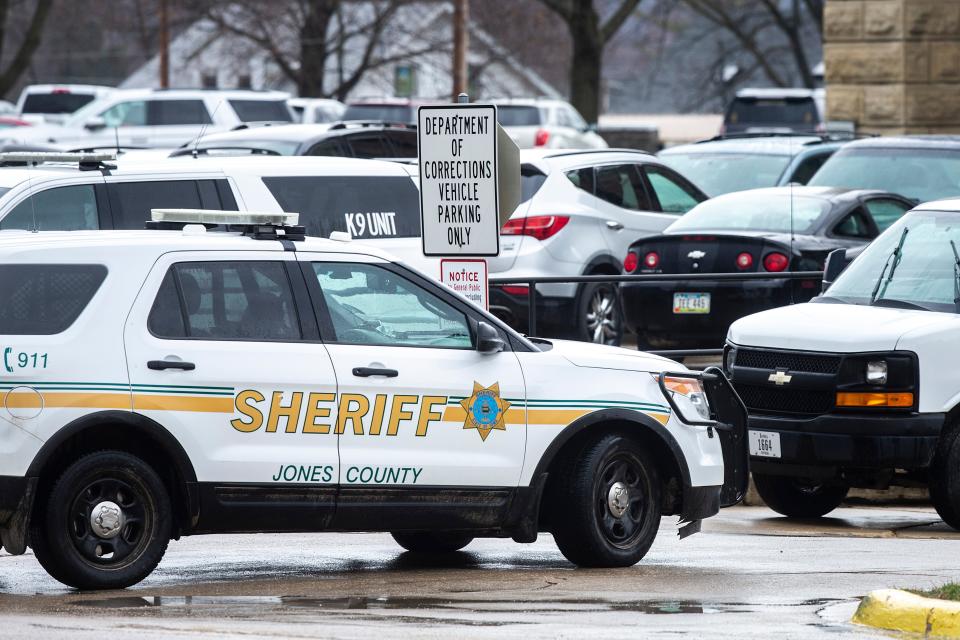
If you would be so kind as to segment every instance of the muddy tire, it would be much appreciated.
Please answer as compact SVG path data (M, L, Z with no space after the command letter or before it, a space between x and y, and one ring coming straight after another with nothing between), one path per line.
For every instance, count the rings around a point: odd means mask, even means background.
M765 503L773 510L785 516L797 518L814 518L824 516L838 507L847 495L849 488L842 485L819 483L803 479L754 473L753 479L758 492Z
M162 481L153 469L139 458L123 452L103 451L84 456L69 466L55 482L31 522L31 545L40 564L55 579L76 589L109 589L124 588L140 582L152 572L163 557L170 538L172 517L170 501Z
M648 452L637 443L621 435L609 434L586 442L583 447L568 458L567 468L560 470L557 483L551 489L550 503L563 505L562 515L553 514L551 529L558 547L567 559L581 567L630 567L642 559L652 544L659 528L661 512L660 487L656 466Z
M397 543L406 550L417 553L450 553L464 549L474 538L463 534L440 532L391 532L392 536Z
M930 482L929 487L932 501L938 513L947 525L960 531L960 425L956 424L944 430L939 442L937 451L930 469Z
M576 321L577 325L577 338L583 341L615 346L619 346L622 340L623 328L623 317L619 299L619 292L615 285L608 283L588 283L583 286L577 299Z

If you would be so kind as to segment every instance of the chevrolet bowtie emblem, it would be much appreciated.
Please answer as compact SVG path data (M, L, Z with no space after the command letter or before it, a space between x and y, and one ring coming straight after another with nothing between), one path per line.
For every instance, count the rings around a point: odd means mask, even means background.
M705 251L695 250L688 253L686 257L696 260L702 259L706 255Z
M788 375L785 371L779 370L774 373L770 374L767 381L775 383L778 386L782 386L791 382L792 378L792 375Z

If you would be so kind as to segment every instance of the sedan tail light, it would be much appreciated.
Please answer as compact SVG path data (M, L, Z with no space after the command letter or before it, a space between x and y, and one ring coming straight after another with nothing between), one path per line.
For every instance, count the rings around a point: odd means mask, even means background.
M644 257L644 266L650 269L654 269L659 266L660 261L660 257L658 253L653 251L647 253Z
M773 252L766 255L763 260L763 265L766 270L770 272L781 272L786 270L789 265L789 260L787 256L782 253L777 252Z
M635 271L639 263L639 258L636 252L630 251L624 260L623 265L624 269L626 273L631 273Z
M540 215L508 220L501 230L501 235L525 235L541 240L550 238L566 226L569 221L569 216Z
M739 269L744 270L749 269L753 264L753 255L747 252L742 252L737 256L736 260L736 264Z
M535 135L534 146L539 147L545 146L548 142L550 137L549 131L542 129L538 129Z

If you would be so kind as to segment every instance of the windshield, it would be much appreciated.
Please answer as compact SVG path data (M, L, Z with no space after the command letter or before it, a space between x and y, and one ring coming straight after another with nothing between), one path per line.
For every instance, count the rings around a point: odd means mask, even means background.
M539 108L532 106L517 106L499 105L497 108L497 118L500 125L506 127L533 126L537 126L541 124L541 118Z
M915 211L903 217L880 236L840 275L824 296L855 304L884 304L899 301L931 310L955 312L955 257L951 240L960 248L960 212ZM903 240L898 260L894 252Z
M791 211L793 232L801 234L813 232L817 222L829 209L828 201L816 197L791 195L787 192L771 194L769 189L755 192L736 194L704 201L692 209L682 218L668 227L667 231L714 230L747 230L786 233L791 232Z
M880 189L894 192L921 202L960 196L960 152L954 150L910 148L859 148L839 149L810 180L809 185L873 189Z
M696 184L706 193L711 196L757 188L776 186L780 177L790 161L792 156L786 155L736 153L663 153L660 159Z

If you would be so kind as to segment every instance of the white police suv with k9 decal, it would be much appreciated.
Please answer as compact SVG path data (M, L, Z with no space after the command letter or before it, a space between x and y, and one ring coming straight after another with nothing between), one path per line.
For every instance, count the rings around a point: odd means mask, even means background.
M77 588L117 588L137 583L158 565L171 538L220 532L387 531L407 550L436 553L459 550L476 537L509 537L524 543L549 530L566 558L581 566L627 566L640 560L653 542L662 515L679 514L682 536L699 530L699 520L740 499L746 483L745 411L720 370L694 373L666 359L611 347L527 339L441 285L367 246L305 237L295 215L199 211L155 211L148 231L0 233L0 538L8 553L23 553L28 544L52 577Z

